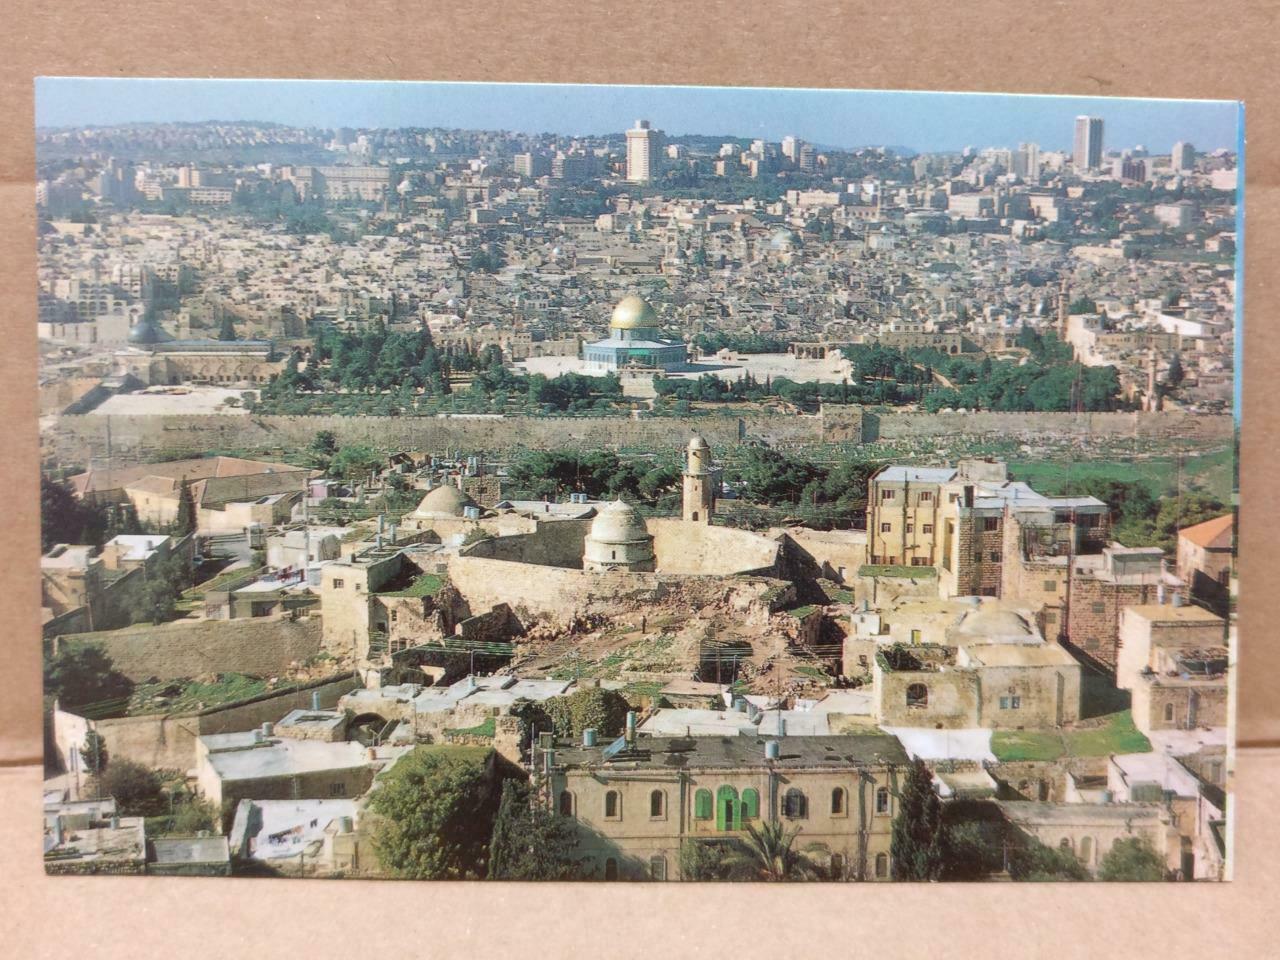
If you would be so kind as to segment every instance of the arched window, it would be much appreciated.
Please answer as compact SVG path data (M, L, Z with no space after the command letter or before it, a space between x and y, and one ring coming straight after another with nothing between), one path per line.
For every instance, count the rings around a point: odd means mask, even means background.
M697 511L693 511L691 515L691 519L695 522L699 520L699 515Z
M877 789L875 797L875 812L878 814L888 814L890 811L890 793L887 787L881 787Z
M1164 705L1164 720L1166 723L1170 723L1174 722L1174 704L1170 702Z
M1059 843L1059 850L1065 853L1073 853L1073 844L1071 838L1063 836Z
M618 865L616 859L609 858L605 861L604 876L605 881L613 881L618 879Z
M1092 837L1086 836L1081 839L1079 856L1081 861L1087 865L1091 864L1094 850L1094 845Z
M621 819L621 801L620 794L614 790L608 790L605 795L605 819Z
M883 853L878 853L875 858L874 864L874 874L877 879L884 879L888 877L889 873L889 859L887 854Z
M651 819L659 819L665 817L665 793L661 790L652 790L650 797L650 815Z
M716 800L716 828L721 831L741 829L741 810L736 789L728 785L723 785L717 789Z
M843 816L847 815L846 792L843 787L835 787L831 793L831 809L830 811L832 816Z
M906 689L906 706L909 708L925 708L928 704L928 689L925 684L916 682L908 685Z
M805 795L799 788L791 787L784 796L783 809L783 815L790 819L807 819L807 799Z
M703 820L711 819L713 802L711 792L706 789L700 789L695 792L694 807L694 815L696 819Z
M748 788L743 790L741 797L741 816L743 820L757 819L759 815L760 800L758 791L753 788Z
M559 813L564 816L573 816L574 810L574 799L572 794L568 791L562 791L559 796Z
M667 866L665 857L658 855L654 855L649 860L650 879L657 881L665 881L667 876L666 870Z

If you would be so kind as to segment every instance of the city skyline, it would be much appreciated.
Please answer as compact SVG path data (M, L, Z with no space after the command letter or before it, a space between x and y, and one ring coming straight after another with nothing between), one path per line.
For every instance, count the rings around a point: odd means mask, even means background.
M236 80L44 77L36 79L36 122L41 128L138 123L267 122L306 127L406 128L429 127L505 130L522 133L591 136L622 133L640 116L670 136L717 135L779 140L788 135L829 147L899 146L922 152L955 152L967 147L1016 147L1019 142L1037 142L1043 149L1070 151L1074 118L1082 113L1105 119L1107 149L1141 147L1164 154L1178 141L1193 143L1197 150L1238 149L1241 105L1232 101L1199 101L981 93L951 93L783 88L658 87L585 85L288 80Z

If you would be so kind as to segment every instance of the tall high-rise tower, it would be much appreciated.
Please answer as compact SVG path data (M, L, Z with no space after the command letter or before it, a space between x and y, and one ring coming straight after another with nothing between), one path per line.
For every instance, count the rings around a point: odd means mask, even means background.
M1075 118L1073 152L1072 161L1077 172L1098 169L1101 165L1103 154L1103 118L1082 115Z
M1171 167L1176 172L1188 172L1195 169L1195 147L1190 143L1181 141L1174 144L1171 153Z
M652 129L649 120L636 120L634 127L626 131L626 179L634 183L648 183L656 176L659 166L662 136L660 131Z
M715 472L711 464L711 453L707 442L699 435L693 435L687 446L686 464L683 476L683 520L708 524L715 508Z

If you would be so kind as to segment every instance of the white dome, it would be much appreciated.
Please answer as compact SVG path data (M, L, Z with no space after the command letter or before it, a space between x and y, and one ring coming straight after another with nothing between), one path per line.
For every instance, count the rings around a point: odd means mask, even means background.
M632 543L649 539L649 533L644 521L629 504L619 500L607 505L601 509L591 526L590 538L598 543L619 544Z
M443 485L433 489L425 495L414 513L414 517L432 519L457 518L464 516L465 508L476 506L475 502L467 495L452 485Z

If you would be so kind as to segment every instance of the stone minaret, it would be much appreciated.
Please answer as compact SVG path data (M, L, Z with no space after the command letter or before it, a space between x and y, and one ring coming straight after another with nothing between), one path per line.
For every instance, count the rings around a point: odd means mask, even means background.
M692 522L709 523L715 507L715 475L711 463L710 447L700 435L694 435L687 445L686 466L683 475L683 520Z

